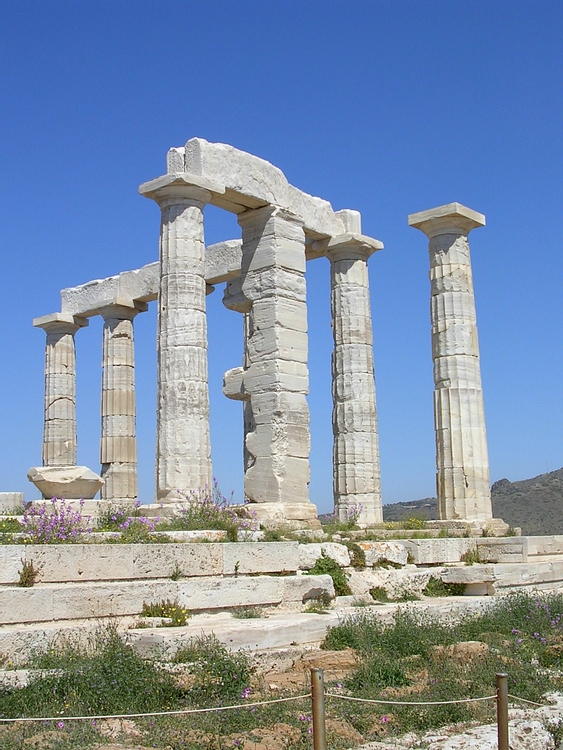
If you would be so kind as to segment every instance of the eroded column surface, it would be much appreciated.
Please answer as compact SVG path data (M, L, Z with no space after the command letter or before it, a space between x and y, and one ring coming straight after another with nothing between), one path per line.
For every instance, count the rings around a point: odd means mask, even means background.
M409 224L423 231L429 238L431 297L432 346L434 368L434 407L436 442L437 488L439 516L443 520L464 519L492 519L492 510L489 480L489 468L474 297L468 235L472 228L486 225L484 216L457 203L453 203L409 216Z
M344 235L330 239L325 252L331 263L331 306L334 347L332 358L333 428L334 439L333 458L335 509L342 522L355 517L361 525L382 523L379 448L374 371L372 328L367 260L372 253L384 246L379 242L360 235Z
M132 503L138 498L138 487L136 432L136 409L133 319L140 312L147 310L148 304L131 300L119 299L99 310L104 320L102 362L101 425L100 460L102 466L101 477L105 480L101 490L101 498L106 501Z
M60 313L56 313L33 320L33 326L44 329L47 335L45 361L44 425L42 455L42 462L44 467L59 466L76 466L77 456L76 403L76 373L75 334L80 328L89 325L86 319Z
M182 493L210 486L212 477L210 444L206 310L205 253L203 223L203 208L212 195L208 190L190 185L160 185L160 178L141 187L142 193L158 202L161 208L160 265L160 281L157 344L158 358L157 433L157 501L171 502L184 499Z
M305 239L302 224L297 218L280 209L268 207L244 212L239 217L243 238L240 290L241 312L245 312L245 346L244 367L226 372L224 391L227 396L245 401L245 495L255 506L259 519L276 524L317 526L316 511L308 496L310 439L309 432L309 413L306 398L309 386L307 360L308 355L305 268ZM248 301L248 309L244 310L244 300ZM228 305L235 309L232 300Z

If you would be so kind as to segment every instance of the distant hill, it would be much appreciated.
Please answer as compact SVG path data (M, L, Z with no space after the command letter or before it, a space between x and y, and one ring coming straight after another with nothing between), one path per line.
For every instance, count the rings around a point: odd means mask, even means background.
M563 468L529 479L511 482L507 479L501 479L493 484L491 490L494 516L502 519L512 527L522 527L522 533L526 535L563 534ZM437 498L426 498L421 500L383 505L384 521L397 521L414 516L431 520L437 518Z

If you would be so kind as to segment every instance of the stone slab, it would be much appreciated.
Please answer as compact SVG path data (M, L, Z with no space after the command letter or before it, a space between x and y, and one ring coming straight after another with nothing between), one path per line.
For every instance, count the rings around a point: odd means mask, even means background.
M20 492L0 492L0 514L9 514L19 510L25 505L24 493Z
M300 566L300 549L303 545L296 542L254 542L246 543L226 543L222 545L222 571L224 575L284 572L296 572Z
M411 554L415 564L438 564L459 562L462 555L475 546L475 542L467 538L436 538L434 539L419 539L405 540L402 543Z
M315 566L316 561L324 555L333 559L342 567L348 567L350 564L350 556L348 548L344 545L331 542L323 542L319 543L303 544L299 545L299 568L302 570L309 570Z
M505 538L488 538L476 540L476 547L481 558L486 561L502 563L505 562L526 562L528 558L528 542L527 537L509 537Z

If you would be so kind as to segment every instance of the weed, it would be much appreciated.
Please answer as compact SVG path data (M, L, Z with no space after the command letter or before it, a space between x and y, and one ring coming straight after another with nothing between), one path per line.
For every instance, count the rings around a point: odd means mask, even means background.
M304 611L308 613L326 614L331 604L331 599L330 595L326 592L321 592L317 597L307 600L307 605Z
M0 516L0 535L4 534L15 533L21 532L22 528L20 521L16 518L8 516Z
M366 566L366 557L364 549L359 545L354 542L348 541L344 543L348 549L350 554L351 565L353 568L363 570Z
M237 607L234 607L231 611L232 616L237 619L249 619L262 618L263 614L261 608L253 606L241 606Z
M207 488L189 492L183 499L175 516L160 524L158 528L166 530L192 530L213 529L226 530L228 541L237 541L239 531L251 530L256 526L255 512L248 509L248 505L236 506L231 505L228 500L221 492L217 480L214 479L211 489Z
M468 566L475 564L481 564L487 561L481 558L479 550L477 546L473 546L460 556L460 561L464 562Z
M264 533L263 541L270 542L284 541L284 537L283 533L279 530L267 529Z
M465 588L465 584L461 583L446 583L439 578L432 576L428 582L422 593L426 596L433 597L459 596L463 595Z
M342 596L351 595L352 592L347 581L347 575L345 571L341 569L337 562L322 552L322 556L318 558L313 568L307 572L310 575L329 574L333 580L336 596Z
M370 589L369 592L373 599L379 603L388 603L391 601L385 588L381 586L377 586Z
M35 566L33 561L27 561L22 558L22 569L19 574L18 586L28 588L34 586L41 571L41 564L37 569Z
M237 700L243 696L249 686L250 678L254 670L247 654L241 651L232 654L214 635L204 635L190 641L189 645L178 651L174 659L175 663L190 662L190 672L193 677L193 683L187 692L188 701L193 705L206 706L212 704Z
M163 626L175 627L187 625L187 619L192 615L176 601L173 602L168 599L157 603L148 604L143 601L141 616L146 617L157 617L169 619L171 621Z
M184 577L183 571L182 570L179 566L177 561L175 561L174 567L171 572L169 576L171 580L176 581L177 581Z

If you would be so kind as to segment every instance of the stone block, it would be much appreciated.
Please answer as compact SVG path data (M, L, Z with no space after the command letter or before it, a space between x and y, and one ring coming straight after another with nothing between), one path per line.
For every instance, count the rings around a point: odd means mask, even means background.
M252 576L236 577L232 576L227 578L215 577L208 577L200 579L182 580L178 581L178 599L181 605L192 611L206 611L238 606L259 606L280 604L284 597L283 577L264 576L250 577Z
M222 545L222 571L224 575L253 574L260 573L293 572L299 569L301 545L297 542L252 542L248 543L240 542L238 543L226 543Z
M311 600L317 599L324 594L329 596L332 600L335 596L334 584L330 575L296 575L298 576L281 577L279 580L283 582L283 596L282 598L284 603L298 602L305 603Z
M25 502L24 497L24 493L20 492L0 492L0 514L10 514L23 508Z
M285 208L303 220L306 231L310 230L315 236L342 234L344 230L344 224L341 218L337 216L328 202L305 193L290 185L281 170L263 159L239 150L226 144L208 142L199 138L192 138L185 144L184 171L221 183L225 188L224 195L213 196L212 202L229 210L240 212L240 206L255 208L269 204Z
M115 616L136 615L140 614L143 602L159 602L165 599L175 600L178 596L178 583L170 580L160 581L137 581L132 584L116 583L87 583L68 586L57 584L47 584L48 588L32 589L28 591L38 591L51 590L53 598L53 620L75 619L85 619ZM39 616L36 621L42 621L49 618Z
M372 566L382 561L393 563L395 565L403 566L407 564L408 556L408 550L403 544L396 542L360 542L357 544L364 550L366 561L366 565Z
M346 567L350 566L350 556L348 548L345 545L329 542L319 543L299 544L299 568L302 570L309 570L314 567L317 560L323 556L329 557L335 561L341 567Z
M507 538L491 538L479 539L475 542L477 550L481 559L491 562L503 563L514 562L526 562L528 558L528 541L526 537L509 537Z
M401 542L412 555L414 563L419 565L428 564L438 564L459 562L462 555L474 547L475 543L472 539L464 538L435 539L416 539L406 540Z
M19 578L19 574L22 569L22 560L25 556L25 546L21 545L2 545L0 547L0 584L13 584L18 582Z
M27 473L28 478L39 490L46 499L55 497L69 499L92 499L103 485L103 479L85 466L45 466L43 467L32 467Z
M178 569L184 577L221 574L223 566L221 544L141 544L114 545L98 544L54 545L42 545L20 546L16 548L27 562L32 562L40 572L39 580L44 583L92 581L111 581L159 578L165 579Z
M0 625L19 623L49 621L54 619L54 609L53 590L48 588L21 588L10 586L0 586Z
M563 554L563 535L550 535L548 536L531 536L527 537L528 545L528 556L541 555L556 555Z

